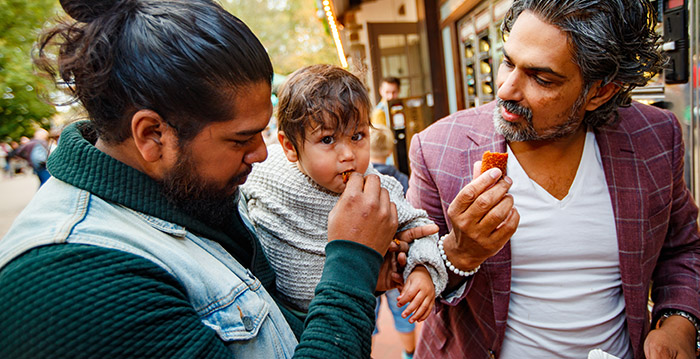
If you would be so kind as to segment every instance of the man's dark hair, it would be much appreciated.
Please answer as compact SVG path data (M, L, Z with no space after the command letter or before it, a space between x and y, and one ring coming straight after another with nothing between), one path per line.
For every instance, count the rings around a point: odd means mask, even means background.
M601 81L601 87L612 82L620 87L620 91L607 102L595 110L585 113L584 123L595 128L617 121L617 107L629 105L631 98L630 92L636 87L646 85L649 79L660 71L666 59L658 50L659 36L655 31L656 21L651 3L645 0L516 0L505 16L502 26L504 35L508 33L521 13L529 10L542 21L555 26L567 34L574 61L579 66L584 82L584 93L588 92L596 81Z
M369 123L369 116L371 105L367 91L360 79L351 73L339 67L331 65L313 65L298 70L291 74L280 89L277 113L278 129L284 132L297 151L300 150L305 139L306 128L319 126L323 129L330 129L338 133L349 133L356 130L358 126Z
M181 142L191 140L206 124L233 119L233 100L246 86L261 82L271 83L273 74L272 66L264 47L245 24L210 0L60 0L64 10L76 21L65 20L44 32L37 44L34 59L35 64L53 78L59 75L75 99L84 106L101 139L110 143L121 143L131 135L130 122L132 115L143 108L155 111L176 131ZM47 53L54 45L58 47L57 58Z
M401 82L399 78L391 76L390 76L382 79L382 82L385 83L393 84L400 88Z

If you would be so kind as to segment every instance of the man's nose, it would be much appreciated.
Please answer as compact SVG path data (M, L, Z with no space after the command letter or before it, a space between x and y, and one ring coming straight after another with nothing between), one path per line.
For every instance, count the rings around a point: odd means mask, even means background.
M263 139L262 134L258 134L252 141L250 149L245 153L243 161L247 164L251 165L251 164L264 161L267 157L267 149Z
M522 83L521 74L516 70L514 70L504 74L499 74L499 78L501 75L503 81L499 87L498 86L497 95L501 100L509 100L518 102L522 100L522 94L521 87Z

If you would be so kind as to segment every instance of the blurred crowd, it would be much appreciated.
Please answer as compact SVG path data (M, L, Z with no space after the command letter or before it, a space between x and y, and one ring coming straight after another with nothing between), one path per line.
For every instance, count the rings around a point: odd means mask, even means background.
M52 136L46 129L38 128L31 139L25 136L21 137L19 141L0 142L0 164L3 178L11 178L17 175L28 174L34 174L38 176L41 184L45 182L50 175L46 169L46 162L50 153L57 145L58 136Z

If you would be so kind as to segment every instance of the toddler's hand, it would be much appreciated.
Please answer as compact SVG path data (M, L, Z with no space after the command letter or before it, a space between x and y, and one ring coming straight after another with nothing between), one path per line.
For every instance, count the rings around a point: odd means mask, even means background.
M403 311L402 316L405 318L411 315L409 322L414 323L417 321L424 321L430 314L434 306L435 294L435 287L428 271L424 266L416 266L409 275L404 285L398 298L398 306L400 307L410 302L409 306Z

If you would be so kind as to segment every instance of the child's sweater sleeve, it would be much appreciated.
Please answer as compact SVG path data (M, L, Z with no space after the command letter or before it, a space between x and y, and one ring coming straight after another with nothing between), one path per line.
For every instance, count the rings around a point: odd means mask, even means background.
M427 269L431 276L435 288L436 296L441 294L446 286L448 277L444 263L439 253L437 246L438 234L432 235L420 238L414 241L410 248L408 255L408 261L404 273L404 280L406 280L409 274L412 272L416 265L423 265Z
M417 265L423 265L428 271L433 281L435 287L436 297L445 289L448 277L444 262L441 257L437 245L438 233L432 235L416 239L410 247L408 254L408 261L403 276L404 274L404 281ZM429 224L433 224L424 210L415 208L405 199L401 185L397 180L390 176L380 175L382 186L388 190L392 202L396 204L399 224L398 229L399 232L404 230Z

